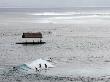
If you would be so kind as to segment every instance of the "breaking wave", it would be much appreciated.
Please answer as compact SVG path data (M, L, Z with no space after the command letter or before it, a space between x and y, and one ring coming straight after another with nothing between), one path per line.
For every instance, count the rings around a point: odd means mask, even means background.
M7 69L1 69L0 74L2 75L6 75L10 74L8 75L12 74L12 75L16 73L19 74L17 73L22 74L30 74L35 73L33 74L40 73L44 70L46 70L50 68L53 68L55 66L51 64L51 62L45 60L39 59L36 60L25 64L24 64L17 66L12 67ZM40 66L40 67L39 68L39 66ZM36 70L36 68L37 68L37 69Z

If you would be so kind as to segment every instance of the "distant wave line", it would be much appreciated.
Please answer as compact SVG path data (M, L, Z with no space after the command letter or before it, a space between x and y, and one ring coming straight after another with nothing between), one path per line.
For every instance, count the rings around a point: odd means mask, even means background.
M71 15L69 16L74 15L110 15L110 12L43 12L39 13L40 12L36 13L28 13L28 15L40 16L44 15L42 16L68 16Z

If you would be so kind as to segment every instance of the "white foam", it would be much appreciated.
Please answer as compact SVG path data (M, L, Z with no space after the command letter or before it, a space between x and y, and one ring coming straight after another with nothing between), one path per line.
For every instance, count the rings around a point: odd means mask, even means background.
M26 65L32 69L36 70L36 68L39 69L45 69L45 63L47 66L47 68L53 68L55 66L53 65L52 64L52 63L42 59L38 59L29 63L26 63L28 64ZM38 66L41 64L41 67Z

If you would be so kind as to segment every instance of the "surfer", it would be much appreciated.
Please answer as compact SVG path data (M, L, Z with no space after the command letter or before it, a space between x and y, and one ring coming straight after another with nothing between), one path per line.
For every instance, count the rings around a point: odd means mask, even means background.
M41 64L39 64L39 68L41 68Z
M39 72L38 68L35 67L37 73L38 70Z
M47 64L45 64L45 68L47 68Z

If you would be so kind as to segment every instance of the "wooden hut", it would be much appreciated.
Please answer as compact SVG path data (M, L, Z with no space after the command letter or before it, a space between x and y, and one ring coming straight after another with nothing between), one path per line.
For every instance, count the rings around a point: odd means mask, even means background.
M36 32L38 33L23 33L22 38L40 38L41 40L42 36L42 33L40 32Z
M45 42L42 42L42 37L43 39L42 34L41 32L37 32L35 33L23 33L22 38L26 39L25 40L25 42L19 43L16 44L41 44ZM37 38L39 38L39 41L37 42L34 40ZM30 39L31 39L31 41L27 41Z

